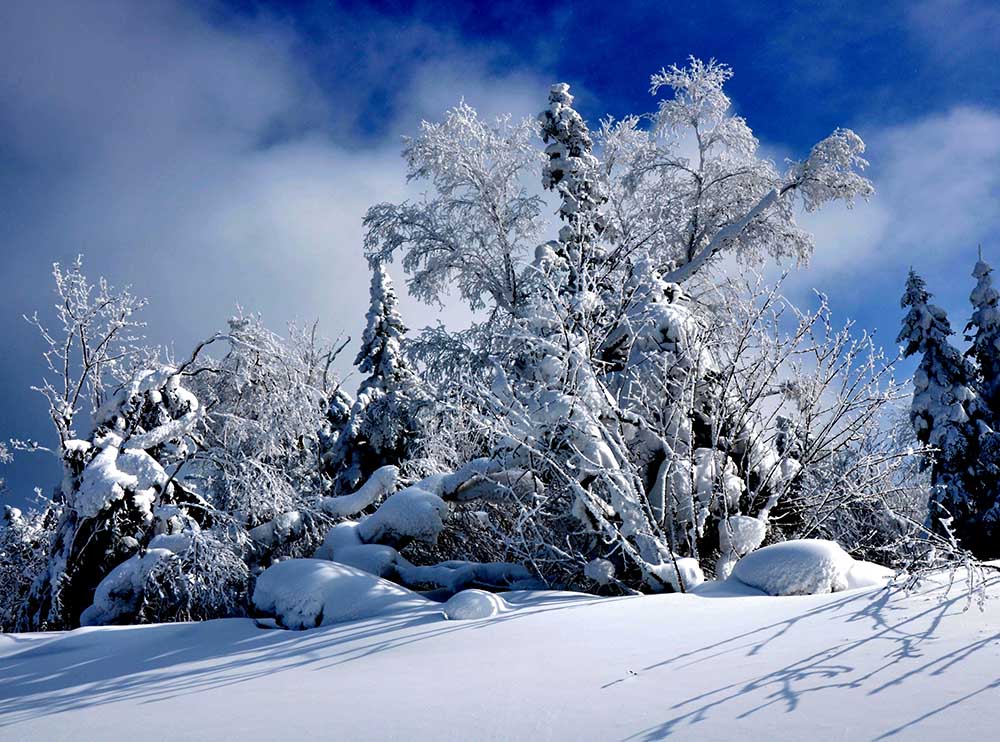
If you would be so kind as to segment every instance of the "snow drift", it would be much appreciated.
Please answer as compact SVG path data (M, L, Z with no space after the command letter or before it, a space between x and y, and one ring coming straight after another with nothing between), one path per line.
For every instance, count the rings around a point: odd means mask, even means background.
M816 539L803 539L774 544L744 556L735 566L732 575L741 582L774 596L807 595L836 592L853 588L883 585L893 574L892 570L867 562L856 561L835 542Z
M282 626L292 629L306 629L346 621L408 613L425 612L436 604L411 591L359 569L338 563L314 559L294 559L278 563L267 569L258 579L253 598L254 606L263 613L274 616Z

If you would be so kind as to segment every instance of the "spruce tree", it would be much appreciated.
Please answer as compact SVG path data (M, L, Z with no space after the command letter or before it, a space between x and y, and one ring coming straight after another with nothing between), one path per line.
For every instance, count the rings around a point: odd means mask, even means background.
M351 491L360 485L378 468L388 464L401 465L411 458L421 437L420 412L428 400L401 347L407 330L398 312L398 300L388 272L379 260L371 264L372 273L369 309L366 316L367 323L355 364L359 371L368 375L360 385L348 419L336 441L336 448L328 463L336 477L335 489L340 492Z
M991 266L983 260L981 251L973 272L978 283L969 297L974 311L966 328L966 339L972 343L966 354L976 360L978 387L992 431L979 436L979 453L977 476L982 492L978 505L982 546L980 555L986 557L1000 556L1000 461L1000 433L994 432L1000 429L1000 292L993 286Z
M948 341L953 332L944 310L932 304L923 279L911 269L900 305L907 310L898 339L906 357L921 354L921 360L913 379L914 391L910 417L919 441L933 448L929 518L931 527L941 533L953 532L965 547L979 554L985 549L977 494L984 484L978 474L981 437L991 431L985 421L986 411L974 387L974 370L960 352Z
M568 271L568 291L573 294L593 289L589 268L602 257L600 247L597 242L607 223L600 207L607 201L607 190L599 168L599 162L593 154L593 143L586 122L572 106L574 98L565 82L551 86L548 101L550 106L539 115L543 140L547 145L545 153L548 158L543 171L543 188L557 192L561 199L559 214L564 223L559 232L559 240L554 246L557 254L564 260Z
M993 271L990 265L982 260L981 254L972 274L977 280L977 285L969 297L974 310L970 320L966 327L966 339L972 343L966 354L975 359L978 368L982 398L990 413L992 427L997 427L996 423L1000 418L1000 293L994 288L991 275Z

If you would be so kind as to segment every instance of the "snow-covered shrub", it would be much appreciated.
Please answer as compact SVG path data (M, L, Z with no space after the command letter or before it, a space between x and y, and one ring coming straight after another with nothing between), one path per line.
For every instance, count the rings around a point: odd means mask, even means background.
M369 487L367 483L357 494L327 499L341 502L341 511L360 519L342 521L331 528L313 556L353 566L416 589L442 590L452 593L473 586L501 589L530 583L531 575L523 566L498 560L480 562L467 559L442 558L435 548L442 533L452 531L453 509L457 500L473 501L503 492L502 479L487 462L473 462L455 473L433 475L390 495L371 514L361 514L361 509L367 508L370 497L356 497ZM354 502L359 511L348 513L344 502ZM475 549L462 549L466 556Z
M186 546L175 552L171 558L158 560L146 574L140 603L134 617L133 622L156 622L202 620L245 615L249 605L251 580L250 568L243 558L235 552L231 545L221 540L212 529L193 533L186 540ZM151 551L163 537L158 535L151 543Z
M815 539L791 540L765 547L745 556L737 562L733 571L733 577L741 582L771 595L808 595L833 592L887 583L893 574L892 570L869 563L856 561L834 542Z
M767 525L766 521L749 516L740 515L726 517L719 525L719 542L721 555L716 565L716 576L720 579L727 578L738 560L761 546L765 540Z
M11 632L29 627L26 614L27 600L33 585L45 568L49 557L49 546L58 514L55 509L47 508L42 510L32 509L26 512L10 506L5 506L0 523L0 632Z
M139 372L117 390L94 415L93 433L86 439L68 439L62 447L65 473L61 489L63 505L46 571L35 584L32 596L32 621L35 625L74 626L92 601L98 585L119 564L140 551L158 533L183 532L199 526L206 516L203 499L176 480L176 469L186 459L192 442L191 435L203 417L198 399L182 385L179 369L165 365Z
M253 603L257 610L266 615L275 617L282 626L291 629L307 629L339 622L397 615L419 615L432 612L436 604L398 585L356 568L324 560L308 559L291 559L273 565L258 577L253 595Z
M80 619L82 625L199 620L240 615L246 610L250 575L247 566L228 546L217 541L210 531L193 531L185 533L156 535L149 543L148 547L118 565L98 585L92 605L83 612Z
M214 336L190 366L191 385L208 410L201 443L184 469L185 479L196 484L217 510L230 514L240 528L252 529L287 512L303 509L323 493L325 486L321 476L322 446L320 440L337 380L329 377L328 367L336 351L316 339L314 328L307 333L292 326L286 339L267 329L258 315L242 314L231 319L226 332ZM208 354L220 344L227 349L217 361Z
M615 577L615 568L613 563L606 559L600 558L596 558L587 563L584 569L584 575L600 586L604 586L612 583Z
M444 527L444 521L448 513L447 505L439 496L431 492L413 486L398 492L386 499L376 512L361 522L358 527L359 534L365 542L397 543L413 539L433 542Z
M48 344L47 365L59 377L40 386L50 405L65 475L55 499L45 563L21 612L23 628L75 627L86 609L91 622L167 620L241 614L246 611L251 574L277 557L312 553L331 520L317 506L327 485L322 474L323 439L338 384L328 371L338 350L319 341L314 332L292 329L287 339L268 331L253 314L233 318L227 330L198 345L186 361L159 362L156 353L137 345L135 311L145 303L126 292L115 292L103 281L90 285L78 262L68 273L55 266L60 332L51 334L37 316L32 320ZM81 411L88 412L88 434L76 434ZM217 361L206 348L228 347ZM20 447L47 451L39 444L20 442Z

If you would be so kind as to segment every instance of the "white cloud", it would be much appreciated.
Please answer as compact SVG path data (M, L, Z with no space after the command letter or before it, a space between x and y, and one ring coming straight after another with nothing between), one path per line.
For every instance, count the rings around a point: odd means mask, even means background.
M928 50L932 51L942 65L949 65L962 60L984 55L984 61L992 63L1000 49L1000 36L995 32L1000 25L1000 7L992 0L919 0L905 5L905 19L910 30Z
M5 433L48 441L50 434L40 398L29 390L41 371L41 342L20 315L50 305L51 264L84 253L86 270L150 298L148 336L185 356L196 341L222 327L239 302L279 331L286 320L319 321L323 334L360 336L367 307L369 275L362 253L362 216L372 203L414 195L400 153L400 134L415 132L421 117L436 118L463 95L490 114L508 110L529 115L543 106L548 82L514 71L494 72L490 48L466 48L430 29L401 27L387 36L402 42L389 49L357 36L346 21L327 45L303 50L304 41L278 17L216 23L188 0L110 0L89 4L46 0L0 2L0 335L6 343L0 386L7 391L0 415ZM44 459L23 457L6 473L13 492L22 494L57 477ZM442 318L459 325L469 314L453 305L443 313L404 297L401 306L407 325L418 328ZM339 358L338 371L350 373L354 347ZM405 279L398 267L392 271L398 285Z
M834 307L860 319L863 325L893 330L898 319L897 301L909 266L925 274L943 304L960 318L969 289L960 279L971 272L977 244L981 242L987 255L1000 265L1000 247L995 240L1000 228L1000 113L972 108L955 108L949 112L886 128L869 127L866 139L877 193L869 203L860 203L851 211L839 205L802 216L801 223L816 236L817 251L809 268L791 275L787 288L796 299L805 298L814 285L832 296Z
M8 265L39 291L50 263L84 252L88 268L151 297L150 334L157 341L176 340L178 352L221 325L239 301L278 329L286 319L319 317L327 334L360 334L367 302L368 275L361 251L361 219L370 204L408 195L398 135L415 130L421 117L436 117L463 95L492 114L507 109L530 115L544 100L546 85L526 74L491 74L486 51L441 44L426 62L415 61L401 83L383 139L364 142L340 125L345 109L359 109L367 91L358 90L356 98L331 96L317 84L289 29L272 18L219 27L183 2L130 3L123 0L88 6L56 2L4 5L0 19L0 160L13 164L0 178L0 190L9 206ZM43 302L17 291L0 298L0 311L9 318ZM404 302L408 324L418 327L438 319L438 310ZM431 43L424 28L416 41ZM468 315L453 308L448 317Z

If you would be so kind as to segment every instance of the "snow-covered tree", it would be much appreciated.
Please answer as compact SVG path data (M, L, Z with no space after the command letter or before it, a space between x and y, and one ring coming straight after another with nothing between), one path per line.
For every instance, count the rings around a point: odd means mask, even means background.
M848 202L871 193L871 184L861 176L863 144L854 133L839 129L783 174L757 154L757 143L746 124L732 113L723 86L731 74L726 66L694 60L685 68L671 67L652 78L653 92L669 87L674 95L660 106L651 131L641 128L639 116L603 125L599 133L603 162L565 84L553 85L539 125L546 148L541 170L543 187L558 194L559 238L537 247L533 263L515 264L528 250L506 251L520 288L519 301L470 302L474 308L490 306L488 342L474 349L495 372L486 379L466 375L468 410L494 438L493 456L509 467L540 472L548 487L545 505L520 503L532 516L515 521L533 530L537 549L521 541L524 560L557 565L549 575L572 582L595 557L613 564L620 579L652 590L682 584L677 559L719 547L702 543L709 511L734 515L749 507L746 497L763 498L753 513L767 519L768 503L782 491L773 469L793 466L773 450L774 435L754 399L745 410L722 392L714 343L726 342L713 326L716 319L687 297L713 285L709 270L726 251L750 261L769 256L805 260L812 248L811 239L794 225L794 198L811 210L834 198ZM425 125L418 152L448 152L416 175L431 178L438 194L427 205L381 206L369 214L368 252L382 258L401 252L405 269L424 286L434 286L433 299L458 275L453 266L428 262L429 246L449 244L472 223L485 234L496 234L465 218L469 205L452 205L460 195L474 202L479 191L454 189L456 168L464 184L489 182L492 160L465 150L481 139L481 123L462 106L463 115L450 114L445 125ZM372 221L372 216L400 215L404 206L412 224L415 210L435 228L385 237L384 220ZM506 207L491 210L514 213L515 189L505 190ZM447 334L436 331L432 347L448 346ZM519 161L522 173L533 163L528 156Z
M510 312L524 297L518 262L535 246L533 242L540 229L541 200L527 190L526 181L539 162L539 152L531 145L535 127L530 121L512 122L509 116L487 123L464 101L447 113L444 123L422 123L420 136L407 140L404 151L410 180L430 182L435 194L418 201L372 206L365 218L365 252L371 261L383 262L403 251L403 266L409 275L408 288L415 297L430 302L438 301L452 285L474 310L498 308Z
M329 372L338 349L296 329L281 338L252 315L240 315L181 362L159 360L132 341L137 299L57 273L66 337L47 335L50 369L85 369L41 388L50 401L67 473L55 505L55 534L28 611L37 626L239 615L257 573L272 562L315 553L421 589L439 591L544 583L605 592L685 590L710 573L726 576L740 557L767 542L798 535L844 535L851 549L892 541L902 493L912 493L900 453L881 427L895 394L890 364L867 338L832 328L825 301L814 312L795 309L773 289L739 284L719 270L727 254L750 267L766 258L804 262L814 243L795 223L796 210L869 195L861 139L840 129L783 172L765 158L745 121L734 115L724 87L732 72L722 64L694 60L652 76L652 92L670 91L653 114L605 122L593 135L564 83L552 86L539 120L486 122L464 102L404 144L409 178L427 185L424 197L369 209L364 249L372 270L371 301L356 364L363 379L353 400ZM417 298L434 303L454 291L479 315L471 329L454 333L439 325L408 341L387 267L397 255ZM88 396L97 410L85 434L77 413Z
M567 284L564 289L574 296L575 301L595 290L595 270L602 257L602 247L599 240L607 222L600 208L607 200L605 177L593 152L593 143L588 127L578 112L573 109L569 85L561 83L552 86L549 93L549 107L539 115L542 140L548 145L545 150L546 158L542 173L542 184L545 189L555 191L560 197L559 215L564 224L559 233L559 239L552 243L559 265L567 271ZM578 312L586 307L576 306Z
M851 204L855 198L870 196L873 185L859 173L868 164L862 157L864 143L852 130L840 129L814 146L806 160L791 164L784 173L758 154L758 143L744 119L733 114L723 85L733 76L730 68L713 60L706 62L692 58L686 67L669 66L651 77L651 92L673 91L653 116L653 128L642 130L643 117L628 117L619 122L606 121L600 133L612 184L607 212L618 243L614 258L622 261L646 253L653 256L667 282L684 283L726 251L751 264L765 257L805 261L813 250L812 237L796 225L793 213L796 195L810 212L833 199Z
M992 276L993 268L980 257L975 266L972 274L977 283L970 296L973 312L970 320L966 327L966 339L972 343L966 353L975 360L979 373L981 395L990 413L992 426L996 428L1000 422L1000 293L993 285Z
M78 256L68 271L57 262L52 266L58 300L53 307L57 324L52 331L42 321L37 312L27 320L38 329L46 347L44 355L47 373L36 390L47 399L50 417L58 435L60 447L75 437L74 420L84 404L90 404L90 413L100 408L105 402L108 386L126 379L149 359L150 350L140 345L142 323L133 316L146 305L146 300L132 294L129 289L115 290L102 278L95 284L90 283L82 269L82 256Z
M175 475L189 453L193 432L203 416L198 400L181 383L181 376L177 368L166 365L140 372L108 398L94 414L93 432L84 439L68 439L61 448L65 471L60 493L61 516L55 531L50 561L33 588L30 621L36 626L53 628L79 625L84 610L93 603L98 586L121 563L143 550L157 538L173 543L169 536L199 529L206 515L201 498L178 482Z
M196 483L217 509L232 515L240 527L251 529L286 512L297 510L322 493L321 469L324 450L321 439L329 413L330 397L338 398L329 388L337 382L326 373L334 349L316 339L315 332L291 327L287 339L266 328L258 315L241 314L229 320L227 331L212 338L211 348L223 347L226 351L218 360L201 353L187 369L193 388L208 409L205 428L185 470L188 480Z
M404 353L403 344L406 328L399 314L396 293L384 264L377 260L371 262L372 274L367 322L355 364L359 371L367 375L360 385L347 421L339 434L334 453L327 459L331 475L335 476L338 492L349 492L357 488L377 469L386 465L401 466L415 455L421 437L422 413L429 400Z
M293 331L287 341L266 329L255 315L242 315L231 320L227 330L198 345L187 361L163 363L154 352L137 346L128 329L140 326L130 316L143 303L127 292L116 293L102 280L94 287L87 281L78 262L69 275L55 269L61 331L50 334L36 315L34 319L48 345L47 367L61 376L39 387L49 401L59 444L53 451L63 463L64 478L51 504L43 510L49 524L44 563L19 618L23 628L75 626L79 624L235 615L246 609L252 572L276 557L312 552L330 521L315 508L323 492L321 436L337 382L328 372L337 351L317 340L314 331ZM89 398L100 407L85 411L89 433L77 435L82 403ZM205 349L229 346L221 360L212 359ZM41 443L18 442L23 449L48 451Z
M49 553L49 546L58 511L52 508L34 509L24 512L19 508L5 506L0 520L0 631L11 632L27 627L25 613L31 588L46 566Z
M920 354L920 362L913 380L914 389L911 418L918 440L934 448L931 479L932 489L929 518L936 532L956 535L964 546L980 554L985 548L982 515L982 487L990 485L980 477L981 440L992 434L987 418L987 411L975 389L975 371L960 352L948 341L953 332L944 310L932 304L924 280L911 269L900 305L907 310L898 339L906 356Z

